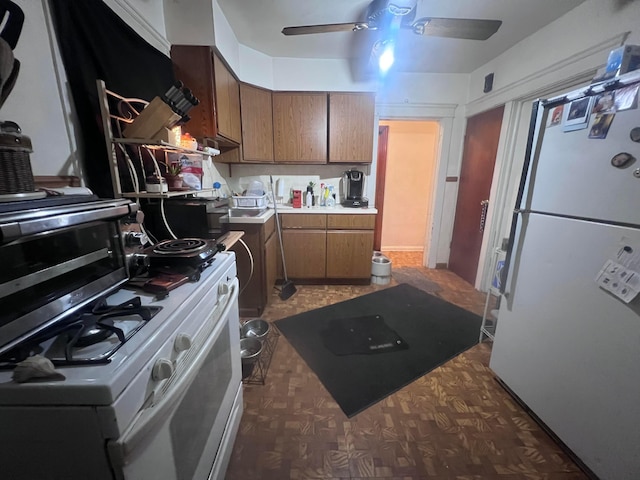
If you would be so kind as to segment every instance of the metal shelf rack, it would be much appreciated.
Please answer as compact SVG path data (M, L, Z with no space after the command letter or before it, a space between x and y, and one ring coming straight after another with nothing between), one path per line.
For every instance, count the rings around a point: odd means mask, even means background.
M499 311L498 307L501 296L500 291L501 269L500 261L503 257L505 252L499 248L493 250L492 259L492 265L491 270L493 273L489 287L487 291L485 304L479 336L480 344L486 338L493 342L497 324ZM495 308L490 308L493 306L491 301L493 297L497 297Z
M263 340L263 349L261 354L257 361L252 365L252 369L246 375L244 370L242 382L245 384L264 385L271 362L280 334L274 324L270 322L270 327L269 332Z
M180 196L192 195L197 196L213 192L213 189L195 190L180 190L158 193L145 191L139 188L144 183L144 179L137 178L133 162L129 162L129 170L126 174L120 171L116 149L122 148L126 145L135 146L149 151L176 152L190 154L197 154L205 156L221 154L219 150L210 148L205 151L195 150L175 145L159 139L148 139L115 137L113 131L114 126L120 130L128 124L132 122L139 113L149 103L143 100L123 97L112 91L108 90L102 80L96 80L103 127L107 149L110 156L110 168L113 191L116 198L122 197L131 198L152 198L163 199ZM137 191L123 193L121 181L127 174L132 181ZM117 114L113 113L110 108L110 101L125 106ZM156 170L160 170L154 157L153 160Z

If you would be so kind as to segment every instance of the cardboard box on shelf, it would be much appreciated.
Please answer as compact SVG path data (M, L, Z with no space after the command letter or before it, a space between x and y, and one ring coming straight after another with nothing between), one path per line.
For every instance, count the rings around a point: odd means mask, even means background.
M179 164L181 168L181 173L183 177L183 184L184 186L194 190L202 190L203 164L202 165L203 159L201 154L187 154L171 152L167 154L167 159L170 165L175 164Z

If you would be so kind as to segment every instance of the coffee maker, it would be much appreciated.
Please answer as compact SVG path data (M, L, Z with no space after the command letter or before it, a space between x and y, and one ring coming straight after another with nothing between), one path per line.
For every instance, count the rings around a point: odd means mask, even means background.
M363 171L352 169L344 172L343 179L343 186L344 198L341 206L353 208L368 207L368 199L363 196L365 179Z

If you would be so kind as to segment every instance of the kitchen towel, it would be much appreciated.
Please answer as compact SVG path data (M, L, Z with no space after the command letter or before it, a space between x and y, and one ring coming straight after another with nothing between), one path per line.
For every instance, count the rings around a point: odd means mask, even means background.
M477 343L481 321L481 317L407 284L402 284L346 301L275 321L279 330L303 358L348 417L355 415L469 348ZM327 329L335 324L336 319L347 319L366 316L380 316L391 330L407 343L408 348L375 355L367 354L336 355L332 350L340 349L341 345L329 348L325 345Z

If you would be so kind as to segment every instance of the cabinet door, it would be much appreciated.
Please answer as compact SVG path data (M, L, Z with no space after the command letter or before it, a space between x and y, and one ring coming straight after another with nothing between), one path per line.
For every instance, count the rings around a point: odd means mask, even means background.
M215 84L216 106L216 111L218 127L218 134L237 143L241 142L240 98L240 93L239 84L226 66L218 56L214 54L213 58L214 64Z
M240 89L243 156L245 162L260 162L273 163L274 159L273 150L273 137L272 96L271 91L245 84L241 84Z
M215 105L214 73L213 68L212 49L208 46L174 45L171 48L171 58L176 78L184 83L201 102L189 111L190 120L183 128L183 132L188 132L196 138L215 138L217 134L216 112Z
M327 231L327 278L367 278L371 276L371 262L373 251L373 242L374 236L373 231L364 231L343 230L339 231Z
M261 314L266 302L266 297L263 284L264 280L265 270L263 265L264 261L262 254L264 248L263 225L255 224L228 224L229 230L237 230L245 232L242 239L249 249L253 257L253 265L246 249L240 242L233 245L230 250L234 251L236 255L237 276L240 284L240 288L242 291L239 296L239 304L241 316L253 316Z
M371 163L373 152L375 101L374 95L369 93L329 93L329 162L344 163Z
M327 250L325 230L284 230L282 233L287 275L292 278L324 278L326 269L326 258Z
M305 163L327 163L327 93L309 93L273 92L273 101L274 157L276 162Z

